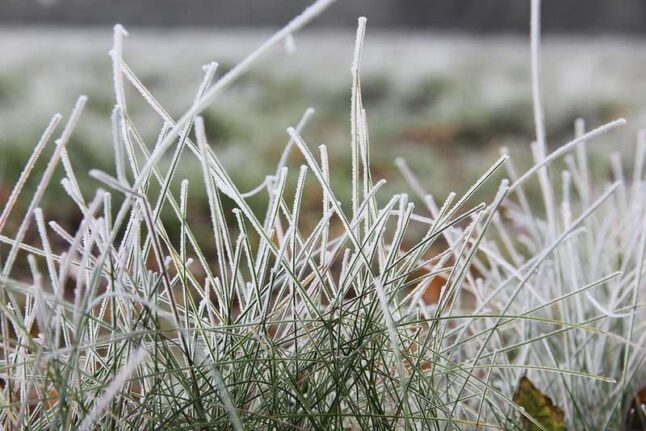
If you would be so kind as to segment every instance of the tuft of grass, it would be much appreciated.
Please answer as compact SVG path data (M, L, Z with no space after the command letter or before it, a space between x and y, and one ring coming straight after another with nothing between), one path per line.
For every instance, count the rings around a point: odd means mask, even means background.
M207 65L190 109L174 120L122 58L125 29L115 25L112 58L116 104L112 116L114 172L90 171L101 186L88 196L75 171L68 146L87 100L81 96L60 132L61 115L55 114L0 214L0 235L4 230L18 200L28 202L12 236L0 236L8 251L1 256L0 422L7 428L60 429L463 429L546 429L539 420L512 401L520 376L528 375L562 407L567 423L577 429L620 429L631 397L644 377L643 261L646 248L646 204L643 174L646 139L640 138L632 181L626 181L618 157L612 156L613 184L597 189L588 168L586 144L625 122L618 120L588 131L577 121L576 138L548 155L541 97L539 3L533 0L532 59L535 126L534 166L520 174L505 151L461 198L452 192L438 205L402 159L395 162L423 207L419 210L406 193L383 196L384 179L374 178L360 72L366 20L359 18L352 68L351 121L351 182L341 194L332 180L336 169L324 144L313 150L302 134L314 112L308 108L296 126L287 129L287 144L277 169L252 191L240 190L220 161L219 148L209 145L209 123L199 115L271 48L292 38L294 33L333 1L319 0L237 65L217 79L217 63ZM72 231L47 218L39 207L59 166L65 174L61 185L82 217ZM157 137L144 136L129 115L125 88L131 84L164 123ZM54 135L53 152L30 200L21 193L28 178ZM319 190L320 210L313 224L301 220L304 196L312 188ZM179 165L189 158L203 173L199 184L177 177ZM505 171L493 199L473 205L487 184ZM207 197L207 214L197 214L188 197L194 189ZM529 200L523 187L537 176L542 200ZM209 219L210 234L197 234L193 221L200 217ZM567 169L556 175L551 163L563 155ZM17 264L28 267L30 277L16 275ZM37 241L26 240L29 229L35 230ZM291 169L292 152L301 166Z

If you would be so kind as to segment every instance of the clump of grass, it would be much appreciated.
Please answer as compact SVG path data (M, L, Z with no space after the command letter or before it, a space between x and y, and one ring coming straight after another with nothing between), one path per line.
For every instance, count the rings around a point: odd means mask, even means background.
M537 141L534 167L518 176L506 153L460 198L451 192L440 206L424 190L402 160L397 163L429 214L417 211L407 195L380 196L385 180L372 178L366 111L362 101L360 68L366 21L360 18L352 69L350 202L341 202L329 179L335 173L324 144L315 153L300 135L314 111L308 108L298 125L287 130L288 145L276 171L252 192L240 191L209 144L201 112L271 47L286 40L332 1L320 0L215 82L217 63L207 65L192 107L176 122L145 87L121 57L125 29L116 25L112 53L116 108L112 111L115 173L90 172L102 185L91 198L83 195L66 147L86 101L81 96L55 144L55 149L14 237L0 237L10 250L2 260L0 300L2 327L0 374L3 384L0 421L6 428L47 428L334 429L510 429L526 422L544 430L541 423L511 400L520 375L528 373L552 394L574 426L618 428L643 355L641 284L646 238L642 162L646 144L640 144L632 187L626 186L616 165L617 182L597 196L586 167L585 142L623 123L621 119L583 134L547 156L540 93L537 20L533 34ZM68 232L37 208L59 163L66 174L61 184L83 217L76 231ZM152 147L129 118L124 86L132 84L164 121ZM0 216L1 232L28 176L63 118L54 116ZM200 189L208 201L211 233L207 238L195 235L188 197L190 189ZM306 186L321 188L322 200L317 224L305 228L299 214ZM567 155L559 210L548 163L576 148L576 158ZM178 163L190 156L201 166L203 183L175 182ZM480 190L506 164L508 175L490 202L469 206ZM538 173L545 209L527 201L522 184ZM25 261L32 275L29 279L12 275L16 262ZM262 192L268 202L263 214L252 210L251 202ZM288 168L288 154L297 150L303 164L296 170ZM40 241L30 245L23 239L32 224ZM164 207L174 214L173 227L159 219ZM224 199L234 202L234 210L225 212ZM66 246L53 247L54 236Z

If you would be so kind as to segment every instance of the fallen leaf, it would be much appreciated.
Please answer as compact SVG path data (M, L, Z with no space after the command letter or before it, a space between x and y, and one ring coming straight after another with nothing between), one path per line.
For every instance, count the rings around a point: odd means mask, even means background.
M632 399L629 409L626 416L625 430L629 431L638 430L646 430L646 387L642 387L635 395Z
M550 398L537 389L531 381L524 375L520 380L516 391L513 397L513 401L518 405L524 409L525 413L535 419L546 431L565 431L566 429L564 422L564 412L557 406L553 402ZM539 427L525 416L522 416L521 420L524 430L529 431L540 431Z

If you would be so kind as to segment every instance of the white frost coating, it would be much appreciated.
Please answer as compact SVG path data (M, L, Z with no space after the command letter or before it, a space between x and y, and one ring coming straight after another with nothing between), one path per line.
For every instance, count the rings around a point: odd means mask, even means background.
M538 143L541 158L545 156L546 149L545 134L544 113L542 91L541 68L541 57L540 53L541 49L541 38L540 20L541 0L531 0L531 23L530 27L531 53L532 92L533 109L534 115L536 139Z
M359 197L359 159L360 161L359 134L360 120L359 115L362 110L360 77L360 66L361 56L365 35L366 23L367 21L365 17L358 18L358 20L352 68L351 67L352 77L351 116L351 143L352 165L352 215L356 215Z
M80 96L77 101L70 117L62 133L60 138L56 140L57 147L52 156L38 185L22 222L19 227L15 238L15 242L10 251L4 265L2 275L6 278L10 273L19 249L19 245L23 240L25 235L34 210L39 204L52 177L57 166L63 151L78 121L87 100L87 96Z
M576 148L576 157L578 168L580 174L581 186L582 202L584 206L588 206L590 203L591 185L589 179L588 157L587 155L586 142L582 141ZM578 138L584 135L586 127L585 120L581 118L575 119L575 137Z
M546 151L545 125L544 118L544 108L542 94L540 43L540 20L541 0L532 0L531 5L531 23L530 27L531 53L532 89L532 98L536 135L537 147L534 162L538 164L544 162ZM539 170L539 181L544 201L548 224L549 236L554 235L556 230L556 219L553 192L548 170L545 167ZM552 239L548 237L547 240Z
M103 394L94 404L91 411L84 419L79 428L81 430L89 430L92 426L100 417L113 399L130 378L133 373L142 363L147 358L148 354L144 347L139 347L130 357L123 368L119 371Z
M274 177L278 177L278 173L282 168L286 166L289 155L294 145L294 138L290 137L289 141L282 153ZM315 109L311 107L308 107L301 118L296 127L296 131L300 134L308 122L315 113Z
M24 168L21 173L18 180L5 204L1 215L0 216L0 233L3 229L19 195L34 167L44 148L49 141L56 127L62 118L61 114L55 114L50 121Z
M626 124L626 120L622 118L610 122L590 131L558 148L540 162L534 165L512 184L510 188L513 191L535 173L539 171L543 167L555 160L555 159L568 152L579 144L586 142L586 141L603 134L615 128Z
M58 277L54 263L53 254L46 230L46 226L41 208L36 208L34 211L34 215L36 222L38 231L43 247L51 283L55 294L58 294L60 287L58 283Z
M129 35L128 33L121 24L115 24L113 31L113 48L110 52L113 62L113 68L114 90L117 101L117 105L121 110L121 114L124 115L126 111L126 104L125 93L123 83L123 77L120 66L122 61L123 47L123 37Z
M284 43L286 52L290 55L294 53L296 48L295 45L295 39L293 34L289 34L285 39Z
M201 99L190 108L181 118L163 141L150 156L141 170L140 175L135 182L135 189L141 186L145 180L147 174L159 161L166 150L189 122L206 108L216 97L219 93L233 83L237 78L245 73L252 65L266 54L272 48L290 34L298 30L322 12L336 0L318 0L271 37L264 43L233 68L208 90Z

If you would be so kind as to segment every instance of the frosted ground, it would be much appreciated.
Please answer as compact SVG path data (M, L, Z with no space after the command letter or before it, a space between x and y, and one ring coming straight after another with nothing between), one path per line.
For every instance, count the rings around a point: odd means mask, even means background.
M443 195L449 190L463 190L495 159L502 144L525 155L529 137L533 136L528 42L526 37L471 37L441 34L386 33L368 30L363 63L363 89L371 130L372 159L377 177L390 177L389 187L397 187L394 156L404 156L433 192ZM282 48L275 51L228 91L204 114L211 141L229 169L245 173L235 178L242 190L254 187L274 168L286 139L285 127L295 124L309 105L318 110L303 136L317 138L312 144L328 144L332 158L347 158L351 63L354 35L350 30L330 33L302 33L297 36L293 54ZM4 29L0 31L0 168L5 183L11 183L51 115L59 111L66 114L79 94L89 95L89 104L71 145L73 158L90 166L104 165L104 155L112 151L108 117L114 102L110 63L111 29L80 30ZM573 119L583 117L591 127L624 115L630 125L599 140L592 148L608 145L626 154L632 149L636 130L646 124L646 86L640 85L646 65L646 48L641 41L604 38L571 39L548 37L543 41L544 81L548 133L554 147L573 135ZM201 78L200 66L217 60L221 73L246 55L270 33L262 31L209 32L187 31L153 31L134 28L125 43L125 61L175 118L189 106ZM140 97L130 97L137 103L128 107L147 142L153 143L160 125L158 117ZM349 179L349 163L341 162L332 176L339 182ZM194 167L187 160L184 175L190 176Z

